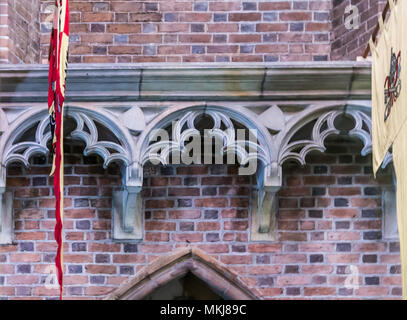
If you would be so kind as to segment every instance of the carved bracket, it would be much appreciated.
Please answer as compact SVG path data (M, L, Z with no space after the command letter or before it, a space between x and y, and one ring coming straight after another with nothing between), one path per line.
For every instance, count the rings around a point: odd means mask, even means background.
M0 244L11 244L13 239L13 217L11 213L12 209L13 198L11 192L4 192L4 188L0 190Z
M114 191L113 196L113 232L115 240L138 240L143 238L143 222L144 224L142 206L141 187L129 187L126 189L118 191Z
M278 192L282 185L282 167L275 162L270 163L271 164L257 171L257 189L253 190L252 199L251 239L253 241L273 241L277 239L276 231L277 227L277 216L279 207Z

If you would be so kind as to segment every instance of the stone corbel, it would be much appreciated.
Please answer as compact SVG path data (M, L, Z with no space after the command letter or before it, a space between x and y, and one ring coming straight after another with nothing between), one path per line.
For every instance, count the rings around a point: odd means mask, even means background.
M282 176L282 167L275 162L268 166L258 172L258 185L257 189L253 191L252 195L253 211L251 217L251 241L273 241L277 240L277 236L276 232L277 228L278 200L278 196L277 194L281 187Z
M12 207L12 192L6 192L5 184L5 180L0 177L0 244L11 244L13 236L13 228ZM0 168L0 176L2 172L2 168Z
M142 187L142 178L134 179L131 178L132 168L126 167L125 169L126 173L124 182L124 186L122 190L113 191L113 240L141 240L143 237L143 222L142 197L141 193ZM134 172L139 170L133 170Z

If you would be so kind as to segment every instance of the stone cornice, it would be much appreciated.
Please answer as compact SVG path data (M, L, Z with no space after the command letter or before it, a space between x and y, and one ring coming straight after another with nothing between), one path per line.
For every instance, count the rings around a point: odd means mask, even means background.
M68 69L67 84L67 100L71 102L82 101L115 102L138 101L210 101L243 100L248 101L275 100L340 100L344 99L369 100L371 96L371 64L367 62L317 62L303 63L239 64L190 64L186 65L156 64L71 64ZM45 102L47 97L48 65L2 65L0 69L0 102Z

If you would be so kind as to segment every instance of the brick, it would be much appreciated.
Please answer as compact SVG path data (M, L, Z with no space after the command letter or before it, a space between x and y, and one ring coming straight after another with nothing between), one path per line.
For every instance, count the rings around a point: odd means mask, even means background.
M225 244L205 244L203 245L198 245L199 248L208 253L229 253L229 246Z
M172 240L179 242L202 242L203 240L203 234L199 233L191 233L193 234L185 233L181 233L177 234L173 234L172 236Z
M242 231L243 230L247 230L248 228L248 222L246 221L225 221L224 224L224 230L238 230Z
M239 46L235 45L211 45L207 47L207 53L237 53L239 48Z
M113 263L144 263L146 262L146 258L145 255L139 254L114 254L113 257Z
M283 220L278 222L278 229L281 230L298 230L298 222L296 221L285 221Z
M354 229L357 230L376 229L381 229L382 223L382 221L380 220L372 220L368 221L355 221L354 224ZM374 239L378 239L377 236L376 238L372 238ZM372 232L371 234L373 234Z
M151 186L155 187L162 186L167 186L168 184L169 179L165 177L152 177L150 180L150 182Z
M279 219L283 220L287 219L298 220L302 218L305 218L305 212L304 210L296 209L294 210L280 210L279 215Z
M227 264L246 264L251 263L252 259L253 258L249 255L222 255L221 258L221 262Z
M82 22L109 22L113 21L113 15L112 13L104 12L93 13L88 12L84 12L82 15Z
M335 295L335 288L323 287L308 287L304 288L304 295L307 296L324 296Z
M257 285L261 287L270 287L274 286L274 278L270 277L259 277L257 280Z
M232 177L203 177L201 183L203 185L230 185L232 182Z
M168 242L169 240L169 233L157 232L147 232L146 231L145 236L146 241L159 242Z
M323 23L317 22L313 22L311 23L307 23L306 26L306 31L313 32L318 32L329 31L331 26L330 23Z
M256 42L260 42L261 40L261 35L257 34L235 34L229 36L229 41L233 43L243 43Z
M140 33L141 31L141 24L129 23L122 23L120 24L115 24L107 25L107 32L110 33L128 34L135 33Z
M307 241L307 235L306 233L294 232L279 232L279 241Z
M179 21L182 22L207 22L211 21L211 14L209 13L180 13L179 16Z
M121 251L121 247L120 244L116 244L112 243L113 244L107 243L106 244L100 243L91 243L89 247L89 251L92 252L119 252Z
M318 185L324 185L335 184L335 177L333 176L321 176L315 175L313 176L308 176L304 177L304 182L305 184Z
M270 11L283 10L287 10L291 9L291 3L287 1L269 2L264 1L259 3L259 10L264 11Z
M199 222L197 225L197 231L205 231L218 230L220 229L220 225L219 222Z
M326 217L333 218L345 219L349 218L353 218L358 217L359 213L360 212L356 209L344 209L340 208L342 209L334 209L328 210Z
M199 196L200 194L200 190L197 188L169 188L168 191L168 196Z
M358 254L328 254L327 257L327 262L332 263L356 263L359 261L360 255Z
M110 54L116 55L120 55L136 54L141 54L142 50L143 49L139 46L132 46L128 45L126 46L112 46L108 48L109 55Z
M248 274L253 275L261 275L276 274L280 274L282 271L282 266L254 266L248 268Z
M24 262L31 262L29 263L39 262L41 261L41 257L40 254L34 253L11 253L9 257L10 262L17 262L15 263Z
M248 249L249 252L262 253L271 253L280 252L282 248L282 244L249 244Z
M384 296L388 294L389 290L389 288L380 286L378 287L373 287L368 286L370 287L362 287L356 290L356 294L360 296Z
M195 206L200 207L219 207L217 208L227 207L228 203L228 200L225 198L202 198L200 199L195 199L194 202Z
M116 266L102 265L87 265L85 266L86 272L93 274L115 274L116 272Z
M229 21L257 21L261 20L261 15L260 13L256 13L252 12L254 13L229 13Z
M283 23L258 23L256 26L256 31L259 32L283 32L288 30L288 26L290 25Z
M69 263L87 263L92 262L92 258L90 255L86 254L64 254L64 262Z
M88 295L92 295L97 296L102 295L106 295L115 289L109 286L103 287L105 286L90 286L85 288L85 294Z
M311 277L307 276L295 276L289 275L291 276L279 276L278 275L276 284L279 286L283 286L283 287L287 286L306 285L311 283Z
M158 48L158 54L166 55L167 54L186 54L190 52L190 46L180 45L174 46L160 45Z
M174 205L174 201L172 200L148 200L144 203L146 203L146 208L172 208Z
M243 209L238 209L234 208L232 209L223 209L221 212L222 218L239 218L237 219L247 218L248 216L248 211Z
M236 23L216 23L212 24L208 24L207 27L207 31L212 33L233 32L238 32L239 29L239 25Z
M141 251L144 252L158 253L163 252L170 252L171 250L171 246L169 245L153 245L155 244L148 245L146 244L141 246Z
M142 9L142 5L141 3L131 2L119 1L115 1L111 3L111 10L115 12L134 12L141 11Z
M15 239L18 240L45 240L46 238L46 234L47 233L38 231L36 232L16 232L15 235Z
M153 230L172 231L176 230L176 225L175 223L156 221L146 221L145 226L145 230Z
M157 12L140 12L138 13L130 13L130 22L161 22L162 20L162 14Z
M344 187L342 188L330 188L328 189L329 195L334 196L349 196L360 195L361 193L361 192L360 188L356 187Z
M303 263L307 262L307 256L303 254L276 254L274 258L275 263L281 264L285 264L290 263L288 264L297 263Z

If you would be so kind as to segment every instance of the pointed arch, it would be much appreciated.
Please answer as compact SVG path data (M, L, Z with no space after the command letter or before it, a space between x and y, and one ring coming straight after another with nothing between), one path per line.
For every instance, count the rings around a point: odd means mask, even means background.
M97 154L103 158L105 168L111 163L117 161L123 162L125 169L130 164L133 150L131 136L127 129L121 127L119 123L113 116L106 112L78 106L68 106L66 108L66 117L73 119L75 123L76 127L71 133L71 137L81 140L85 143L84 155ZM6 166L14 162L19 162L28 167L30 158L34 155L38 154L45 155L49 153L47 144L51 138L49 126L49 117L47 109L41 107L41 110L29 111L24 114L9 125L5 132L0 138L0 174L0 181L5 175ZM100 131L102 128L108 131L115 137L115 141L111 141L100 139ZM33 130L33 138L24 137L31 130ZM124 179L130 179L130 173Z
M160 141L160 148L163 144L167 144L166 154L162 157L154 158L165 165L165 157L172 148L179 148L185 141L186 136L182 134L187 130L183 130L183 124L187 124L188 128L191 132L195 130L193 123L196 117L200 115L205 115L211 117L214 122L214 127L209 129L213 129L213 134L218 135L224 139L224 147L228 147L234 151L239 158L246 162L254 156L246 153L238 145L249 141L236 141L234 136L232 137L230 132L235 130L232 123L232 120L242 125L247 129L256 131L257 144L252 146L256 148L256 155L268 172L274 159L273 144L273 139L270 133L266 127L258 121L256 114L245 108L237 106L233 107L215 105L192 105L179 107L175 106L155 117L148 125L139 137L135 150L135 158L133 162L138 165L138 180L142 181L142 166L149 160L148 156L153 147L150 144L150 139L154 134L155 130L168 128L174 121L181 125L175 126L175 131L171 141ZM226 128L224 131L220 130L220 124L224 124Z
M321 152L325 152L325 139L334 134L339 134L340 130L336 126L335 121L342 116L350 117L354 123L353 128L348 131L348 136L357 137L362 141L363 145L361 153L364 156L371 152L372 148L371 132L372 128L370 114L370 106L361 104L355 105L340 103L322 103L309 106L303 111L291 118L287 123L286 128L277 135L276 142L279 146L278 162L280 166L287 160L294 160L302 165L306 165L306 157L309 152L316 150ZM306 139L294 139L295 135L308 125L311 125L310 137Z
M240 277L215 259L211 257L197 247L186 247L178 249L169 255L160 257L140 270L135 277L131 278L125 282L117 289L108 295L104 300L138 300L142 299L159 287L166 284L172 280L184 276L188 271L208 284L213 290L226 299L239 300L257 300L261 299L261 295L256 288L247 286L240 278Z

